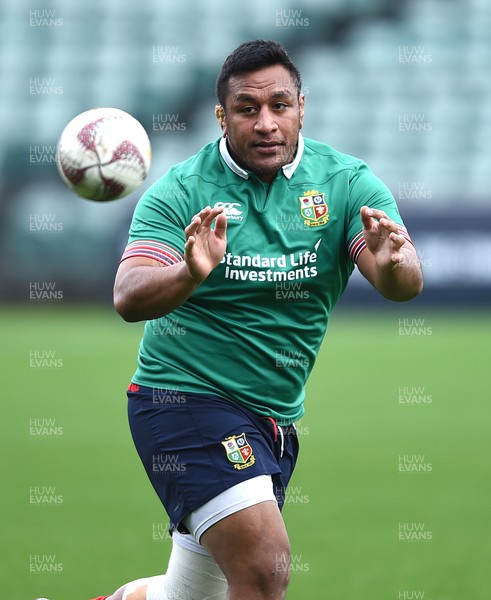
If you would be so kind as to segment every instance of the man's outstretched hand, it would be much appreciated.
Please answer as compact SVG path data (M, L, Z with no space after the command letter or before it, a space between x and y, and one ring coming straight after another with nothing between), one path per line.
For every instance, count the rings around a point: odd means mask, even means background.
M360 213L363 228L363 233L367 248L359 256L357 262L358 268L367 279L384 297L396 301L404 301L412 299L421 292L423 285L422 273L419 261L413 246L405 237L398 232L399 226L389 218L384 211L362 206Z
M185 259L190 275L199 285L220 262L224 255L226 248L227 241L226 237L227 219L222 208L212 208L207 206L194 216L190 223L185 230L186 237L185 250Z
M390 219L384 211L373 209L366 206L361 208L360 214L363 226L363 232L367 248L374 256L378 266L382 269L390 269L395 267L404 260L403 253L400 251L406 241L403 235L398 233L398 225Z

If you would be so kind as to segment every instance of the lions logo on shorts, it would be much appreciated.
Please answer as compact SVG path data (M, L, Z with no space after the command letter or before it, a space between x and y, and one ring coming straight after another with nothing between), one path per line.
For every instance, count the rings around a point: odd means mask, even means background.
M228 460L233 463L234 469L243 469L252 466L255 462L255 458L250 445L247 441L246 435L243 433L237 436L230 436L220 443L225 447Z

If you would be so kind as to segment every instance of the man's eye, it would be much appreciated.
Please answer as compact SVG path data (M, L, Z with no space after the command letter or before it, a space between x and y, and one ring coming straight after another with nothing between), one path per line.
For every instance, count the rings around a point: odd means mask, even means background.
M274 106L275 110L283 110L289 107L288 106L286 103L276 103Z
M253 112L254 112L255 108L251 106L247 106L240 109L240 112L244 114L249 114Z

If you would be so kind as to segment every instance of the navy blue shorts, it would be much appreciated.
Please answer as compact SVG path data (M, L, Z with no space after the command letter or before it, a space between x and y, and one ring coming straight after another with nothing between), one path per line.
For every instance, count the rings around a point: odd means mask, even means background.
M230 401L218 396L177 392L131 384L128 390L128 411L130 428L137 451L153 486L168 514L172 524L181 530L180 524L186 516L219 494L241 482L262 475L271 475L275 494L280 510L284 503L286 488L293 472L298 454L298 440L294 425L278 427L272 418L262 417Z

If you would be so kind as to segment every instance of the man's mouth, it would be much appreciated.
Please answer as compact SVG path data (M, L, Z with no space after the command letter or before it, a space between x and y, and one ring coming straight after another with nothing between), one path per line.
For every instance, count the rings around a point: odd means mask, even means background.
M277 151L283 144L277 141L261 141L253 144L256 150L262 154L273 154L277 152Z

